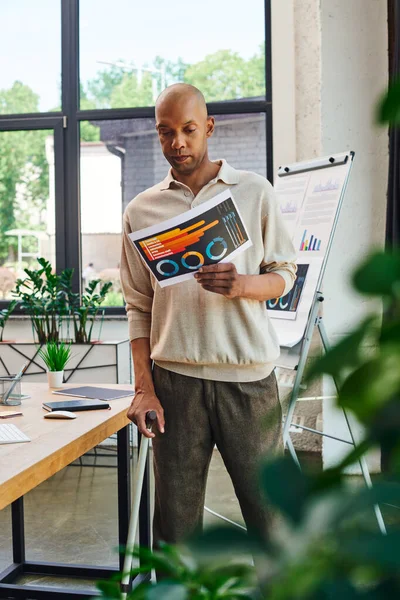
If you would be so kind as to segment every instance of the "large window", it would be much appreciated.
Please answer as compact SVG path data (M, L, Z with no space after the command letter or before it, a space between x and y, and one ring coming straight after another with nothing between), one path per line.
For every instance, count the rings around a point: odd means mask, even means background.
M24 268L32 268L39 256L46 258L55 266L55 205L54 182L54 158L52 161L54 143L52 131L46 130L39 131L0 131L0 299L11 299L17 277L24 277Z
M1 66L0 71L0 114L13 114L42 112L60 110L61 104L61 3L57 0L0 0L0 22L1 26L0 45Z
M227 0L207 0L187 2L183 5L181 0L153 0L146 2L135 2L131 0L113 0L111 12L109 0L80 0L80 38L81 108L114 108L138 106L152 106L156 97L165 86L182 80L201 88L208 102L255 97L265 97L264 0L247 0L245 7Z
M209 146L211 159L226 158L233 166L254 171L272 179L272 129L270 35L270 0L248 0L244 9L226 0L205 0L201 3L153 0L142 3L130 0L56 0L3 0L0 4L0 21L3 26L0 48L9 58L0 74L0 305L11 297L13 281L40 256L47 258L58 271L68 267L74 269L74 288L81 291L93 277L114 283L106 301L107 312L124 313L119 277L122 213L128 202L139 192L164 178L169 167L161 152L154 125L154 105L156 97L165 86L180 81L192 83L202 90L218 125ZM7 282L1 290L1 275Z

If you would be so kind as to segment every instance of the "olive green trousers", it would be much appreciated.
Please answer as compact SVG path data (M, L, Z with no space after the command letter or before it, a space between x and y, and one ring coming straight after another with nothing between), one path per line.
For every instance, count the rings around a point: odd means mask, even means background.
M258 467L261 456L278 456L283 451L280 403L275 373L260 381L239 383L204 380L177 374L154 365L153 375L156 393L163 407L165 415L165 434L156 433L153 443L155 486L155 509L153 527L153 540L156 548L160 540L169 543L178 543L202 528L207 474L214 446L218 448L232 481L248 531L254 530L267 536L273 521L273 516L261 494L258 483Z

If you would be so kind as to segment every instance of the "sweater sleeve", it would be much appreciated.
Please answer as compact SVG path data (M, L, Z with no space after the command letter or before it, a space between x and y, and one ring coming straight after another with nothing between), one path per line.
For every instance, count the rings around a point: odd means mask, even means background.
M123 219L123 229L122 248L120 270L121 284L126 304L129 328L129 336L131 341L138 338L146 337L150 338L151 320L151 315L153 299L153 291L150 273L141 258L128 235L131 231L129 219L125 211Z
M277 200L273 188L268 181L267 186L265 199L264 212L262 219L262 230L264 246L264 256L260 271L262 273L276 273L282 276L285 282L285 288L282 297L289 293L295 283L297 269L296 262L296 252L285 225L283 221Z

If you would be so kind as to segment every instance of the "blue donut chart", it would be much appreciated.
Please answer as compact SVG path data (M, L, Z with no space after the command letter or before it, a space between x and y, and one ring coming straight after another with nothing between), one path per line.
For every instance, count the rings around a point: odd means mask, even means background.
M174 261L166 259L165 260L161 260L156 266L157 271L163 276L170 277L175 275L179 272L179 268L178 264ZM172 272L166 272L161 269L162 265L164 265L165 264L169 264L173 265L174 269Z
M220 237L216 237L207 245L206 249L206 253L208 257L212 260L218 260L220 259L227 253L228 247L227 243L224 238ZM211 253L211 248L217 243L218 243L222 244L223 248L223 250L219 255L215 255Z

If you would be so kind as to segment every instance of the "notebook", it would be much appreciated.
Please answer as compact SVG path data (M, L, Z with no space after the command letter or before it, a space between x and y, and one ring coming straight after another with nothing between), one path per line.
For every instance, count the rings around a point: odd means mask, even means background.
M133 390L125 390L113 389L89 386L81 386L81 387L62 389L53 392L53 394L62 395L92 399L107 400L111 400L135 395L134 394Z
M111 406L106 402L99 400L94 399L94 400L83 399L81 400L75 400L61 401L49 402L43 403L43 408L48 411L54 411L63 410L75 412L76 411L92 410L103 409L107 409Z

